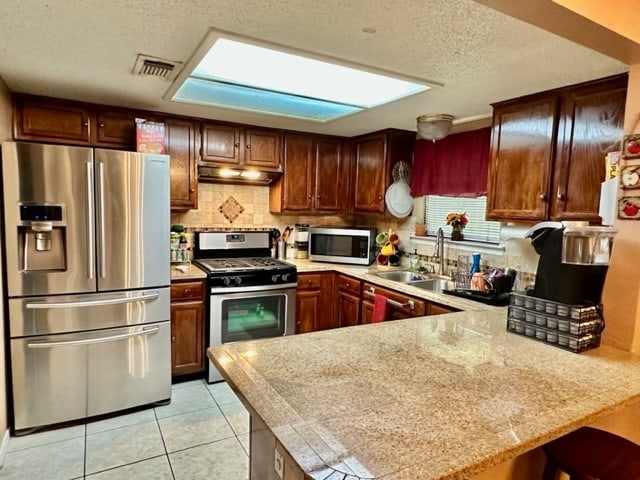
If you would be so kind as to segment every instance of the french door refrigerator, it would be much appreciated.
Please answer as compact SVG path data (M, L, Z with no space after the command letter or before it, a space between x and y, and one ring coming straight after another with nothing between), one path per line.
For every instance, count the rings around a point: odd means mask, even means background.
M171 392L170 354L169 157L164 155L13 142L2 142L2 160L6 288L14 429L18 434L27 433L39 427L169 400Z

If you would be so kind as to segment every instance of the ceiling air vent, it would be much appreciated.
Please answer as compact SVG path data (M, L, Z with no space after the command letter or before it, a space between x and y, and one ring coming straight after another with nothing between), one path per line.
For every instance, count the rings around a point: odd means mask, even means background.
M141 54L139 54L133 69L133 74L144 76L154 76L162 78L166 80L172 80L177 75L178 71L177 66L181 64L181 62L171 61Z

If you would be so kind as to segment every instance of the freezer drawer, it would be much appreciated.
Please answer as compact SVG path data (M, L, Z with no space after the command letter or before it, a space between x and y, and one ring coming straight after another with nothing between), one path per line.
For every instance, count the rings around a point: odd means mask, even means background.
M170 288L165 288L94 294L70 295L9 299L9 310L10 338L29 336L79 332L82 331L129 326L170 320Z
M169 399L171 394L170 345L170 321L133 327L116 328L82 333L20 338L10 340L13 382L14 427L16 431L98 415Z

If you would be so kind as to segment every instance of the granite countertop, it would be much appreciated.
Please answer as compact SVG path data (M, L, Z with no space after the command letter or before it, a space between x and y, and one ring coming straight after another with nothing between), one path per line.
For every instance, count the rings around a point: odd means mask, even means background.
M171 276L171 281L184 280L195 280L204 279L208 276L205 272L193 264L191 263L181 263L177 264L171 264L170 272ZM178 267L187 267L187 270L184 272L178 269Z
M300 335L229 344L207 350L208 354L229 383L264 421L308 477L322 479L337 471L361 479L409 480L458 479L478 473L640 400L640 357L605 346L577 354L505 331L506 308L497 308L357 326Z

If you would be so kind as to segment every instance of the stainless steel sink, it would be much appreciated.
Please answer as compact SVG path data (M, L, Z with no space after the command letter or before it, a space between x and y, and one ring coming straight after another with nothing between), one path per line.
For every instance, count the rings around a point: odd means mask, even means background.
M426 280L428 277L425 275L409 271L387 271L383 272L374 273L373 275L389 280L404 283L409 283L413 284L413 282L418 281Z
M440 278L430 278L428 279L415 281L407 283L408 285L430 291L436 292L440 292L445 289L451 289L453 284L451 280Z

